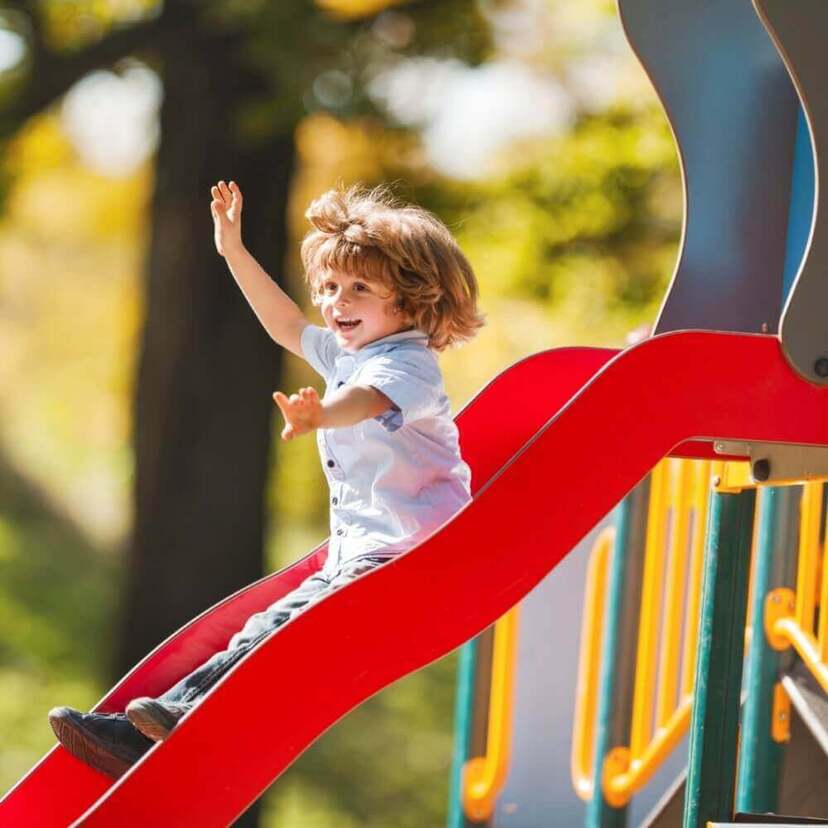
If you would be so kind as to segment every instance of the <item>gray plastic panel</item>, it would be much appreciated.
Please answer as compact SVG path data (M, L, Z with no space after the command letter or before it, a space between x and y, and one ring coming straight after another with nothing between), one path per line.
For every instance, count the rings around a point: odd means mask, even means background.
M802 720L808 727L816 742L828 757L828 696L802 662L798 661L787 675L783 677L782 682ZM823 762L826 778L828 778L828 758Z
M828 126L828 97L825 92L825 77L828 70L828 4L823 0L755 0L757 10L781 54L796 86L809 125L817 181L813 220L809 245L784 311L781 327L783 349L796 370L806 378L815 383L828 384L828 250L828 211L819 207L819 177L822 164L828 156L825 133ZM821 371L815 368L821 359Z
M779 322L798 98L782 61L748 0L617 0L626 35L661 98L677 142L685 190L685 210L681 249L673 280L656 324L655 333L691 328L748 332L777 332Z
M505 785L497 802L492 828L542 828L584 825L585 804L575 794L571 780L570 763L583 598L589 554L599 531L612 520L609 515L521 602L514 707L512 757ZM664 792L686 762L687 752L684 740L676 749L662 770L633 801L629 809L631 826L638 825Z

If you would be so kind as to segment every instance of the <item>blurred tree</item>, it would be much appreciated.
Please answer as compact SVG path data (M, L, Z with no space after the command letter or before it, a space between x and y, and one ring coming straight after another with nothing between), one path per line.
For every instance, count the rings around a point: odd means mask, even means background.
M580 112L566 134L507 148L501 171L464 183L436 175L415 132L378 112L366 90L386 65L420 55L477 62L492 55L484 22L474 8L509 7L508 0L395 2L383 0L318 0L319 9L298 0L191 2L64 0L0 0L0 27L17 32L29 47L19 66L0 74L0 138L11 134L93 68L123 66L121 59L136 55L159 74L165 88L146 272L146 314L135 404L136 493L119 674L187 618L260 574L265 520L262 494L272 455L270 390L283 384L280 351L268 341L212 247L207 188L219 177L238 179L246 194L245 242L280 283L287 286L286 208L298 229L307 199L339 177L407 181L405 195L436 211L454 229L483 283L491 324L472 345L444 357L455 404L475 391L502 367L532 350L567 341L608 343L652 313L669 271L679 232L680 186L672 138L658 108L620 106ZM384 828L389 822L414 828L439 824L445 791L431 780L446 780L440 765L447 752L451 659L446 659L371 700L301 758L271 801L281 824L298 825L298 810L318 805L318 824ZM313 442L295 442L280 455L295 466L280 481L280 502L324 507L326 500L286 493L291 484L307 482ZM557 78L579 44L571 33L547 38L532 60ZM588 4L548 3L579 19ZM302 181L292 181L297 152L302 153ZM408 91L416 101L432 92L422 84ZM325 796L312 786L326 779Z
M364 70L398 47L414 54L438 43L442 51L477 60L485 49L485 29L470 0L409 3L417 34L396 45L371 35L370 20L390 3L351 4L345 0L330 0L322 10L302 0L235 2L231 0L112 3L46 0L0 0L0 28L19 37L27 48L22 61L0 76L0 140L11 138L29 118L58 100L73 84L95 68L118 68L125 58L138 57L157 72L164 86L146 266L144 326L135 388L134 443L135 456L134 519L129 545L122 620L114 673L119 676L180 625L221 598L262 576L265 525L264 490L270 469L273 411L269 392L280 385L282 353L265 335L212 246L208 188L219 178L239 180L246 195L244 241L269 272L281 282L287 241L286 214L295 162L294 130L307 111L332 108L344 115L373 111L362 85L371 75ZM2 172L5 187L14 173L6 165ZM255 823L252 811L240 822Z

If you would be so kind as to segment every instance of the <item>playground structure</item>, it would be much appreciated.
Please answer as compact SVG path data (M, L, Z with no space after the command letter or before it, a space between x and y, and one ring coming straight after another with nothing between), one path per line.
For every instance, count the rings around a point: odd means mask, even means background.
M472 468L473 502L414 550L333 595L267 639L235 666L173 732L117 782L103 776L56 747L0 801L0 821L14 826L220 826L230 824L323 731L373 693L477 636L506 615L492 636L497 664L492 685L462 678L460 710L470 711L465 692L496 714L490 727L481 713L460 732L452 824L533 827L522 810L497 809L515 752L496 738L512 715L514 646L525 625L511 611L616 507L612 530L603 525L595 552L585 654L574 767L590 825L624 825L626 804L654 767L642 764L648 752L662 758L687 727L690 741L683 822L687 828L730 822L736 810L769 810L785 737L786 696L820 720L813 700L828 689L828 564L818 573L824 533L824 479L828 477L828 281L824 276L826 234L816 185L828 111L815 83L825 62L818 47L828 32L828 7L814 0L722 0L715 2L620 0L627 34L662 96L680 151L687 200L680 262L652 338L625 351L571 347L536 354L506 369L457 415L463 453ZM182 628L134 668L95 708L115 712L136 696L157 695L224 645L249 616L275 601L324 564L324 543L299 562L232 595ZM244 701L287 662L303 664L303 682L272 682L271 715L264 719ZM742 727L738 733L751 546L755 560ZM657 650L658 587L665 567L670 597L659 662L644 656ZM518 393L525 402L505 430L499 414ZM463 662L480 671L488 662L480 639ZM644 700L658 687L655 713L633 698L630 685L640 685ZM651 824L663 825L679 794L672 793ZM800 498L804 505L795 543L789 533ZM686 608L678 598L687 571L693 574ZM753 533L756 488L761 490L760 531ZM572 825L546 810L539 825ZM791 594L790 559L798 557L796 592ZM628 610L640 594L649 619ZM552 731L547 737L559 749L570 734ZM308 660L305 654L323 646L328 657ZM339 630L338 647L329 648L330 629ZM220 724L233 716L232 734Z
M464 648L460 671L451 828L476 825L525 828L553 824L695 826L732 818L734 812L828 815L828 564L825 540L828 452L813 445L799 448L713 439L714 452L750 458L739 461L664 460L581 545L585 566L557 571L537 590L525 619L523 605ZM825 219L813 197L828 110L815 80L827 61L818 48L828 23L826 8L814 2L651 3L646 0L619 0L619 11L628 37L661 96L680 150L686 197L684 237L674 280L656 325L656 334L692 328L776 332L795 372L823 387L828 373L828 286L819 270ZM584 589L580 663L551 635L576 615L565 599ZM533 738L549 704L562 704L575 720L557 723L567 736ZM570 792L563 792L561 757L571 758Z

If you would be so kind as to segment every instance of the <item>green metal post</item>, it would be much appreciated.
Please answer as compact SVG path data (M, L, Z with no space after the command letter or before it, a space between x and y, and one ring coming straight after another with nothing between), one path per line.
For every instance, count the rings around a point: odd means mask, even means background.
M791 585L791 562L796 551L798 506L801 498L800 487L766 488L761 494L759 506L759 526L753 582L753 598L751 610L752 637L745 665L745 701L743 715L736 800L736 810L751 813L778 812L778 794L784 746L771 738L773 695L780 668L780 654L769 646L764 629L764 607L768 592L777 587Z
M755 497L755 491L749 490L736 494L713 493L711 497L698 649L683 825L687 828L705 828L708 821L727 821L733 816L746 607Z
M457 671L457 686L455 700L454 750L450 786L447 828L466 828L466 821L462 806L462 781L463 768L468 756L474 689L474 680L477 640L473 639L465 644L460 650Z
M629 730L633 687L638 615L649 493L649 479L642 483L618 505L615 516L616 537L609 572L603 636L600 685L594 750L593 796L586 807L585 828L624 828L627 823L627 809L611 807L603 798L601 781L604 758L613 747L624 743Z

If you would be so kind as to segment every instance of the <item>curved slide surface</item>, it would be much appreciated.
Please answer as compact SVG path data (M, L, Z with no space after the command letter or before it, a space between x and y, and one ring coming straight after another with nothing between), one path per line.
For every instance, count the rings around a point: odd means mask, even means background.
M464 456L472 468L472 486L476 492L591 376L616 353L612 350L589 348L567 348L543 352L519 361L490 382L457 416ZM225 647L232 634L242 627L249 616L269 606L322 566L328 550L325 542L300 561L237 592L199 616L161 644L108 693L94 709L101 711L122 711L133 697L162 693L215 652ZM0 801L0 820L22 826L66 826L85 812L114 782L86 766L58 745ZM523 401L506 425L503 411L514 407L515 400Z
M516 603L665 455L705 456L710 438L828 445L828 389L819 389L793 374L773 336L687 332L658 336L620 354L596 349L564 349L542 353L514 365L488 385L458 416L464 453L472 466L476 490L472 502L416 549L334 594L266 640L235 667L173 733L115 784L56 748L0 802L0 818L16 825L152 826L229 825L315 738L359 703L398 678L447 653L482 630ZM228 598L170 638L129 674L97 709L118 710L133 696L160 692L226 642L248 615L269 604L320 565L326 551L323 545L297 564ZM300 665L301 682L274 681L286 665ZM248 702L267 687L268 716ZM340 631L332 648L330 630Z

